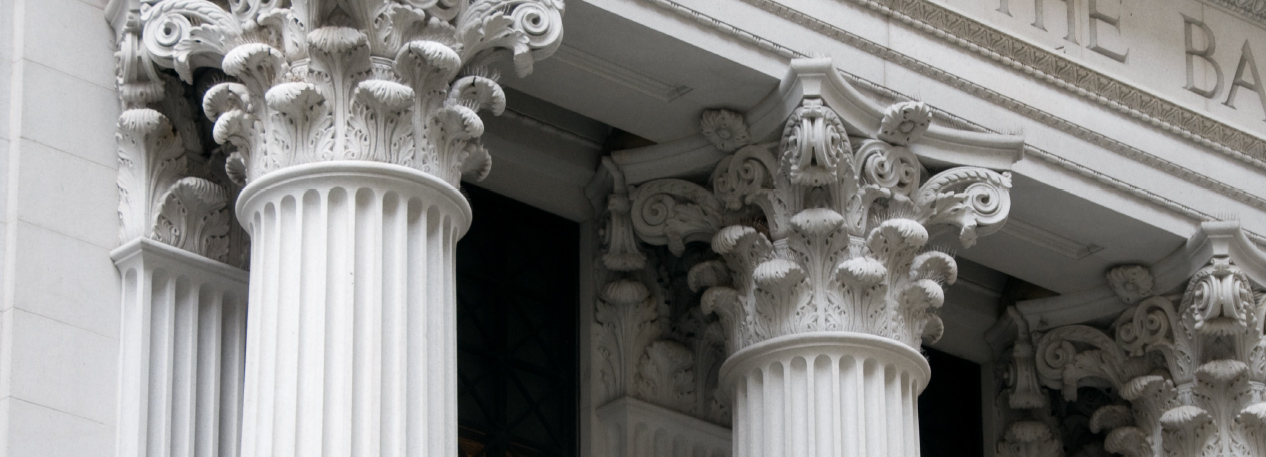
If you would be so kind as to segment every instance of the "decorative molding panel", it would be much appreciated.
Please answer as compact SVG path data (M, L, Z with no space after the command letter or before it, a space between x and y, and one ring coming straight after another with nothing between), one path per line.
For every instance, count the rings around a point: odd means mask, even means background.
M1262 27L1266 27L1266 0L1199 0L1207 4L1213 5L1231 13L1247 21L1252 22Z
M564 44L558 50L553 56L554 59L602 78L650 96L667 103L691 91L691 88L660 81L600 57Z

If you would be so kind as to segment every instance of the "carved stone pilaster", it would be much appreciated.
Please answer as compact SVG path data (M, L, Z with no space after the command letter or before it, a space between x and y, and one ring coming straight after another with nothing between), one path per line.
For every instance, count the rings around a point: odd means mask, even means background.
M929 225L956 225L960 242L966 246L1000 227L1009 212L1010 175L976 167L952 168L929 177L913 148L926 136L963 150L1006 147L994 138L956 136L933 126L931 108L917 102L901 102L885 110L871 105L829 71L829 60L793 61L787 92L774 94L759 106L760 130L748 127L742 114L726 111L706 111L701 118L701 134L720 156L706 185L674 177L639 183L629 191L631 224L638 240L686 259L694 251L691 243L706 244L712 252L697 258L686 277L705 314L717 314L729 356L719 371L718 382L727 394L735 428L733 447L735 456L774 455L803 456L824 454L918 456L916 398L929 379L929 366L918 352L922 339L937 340L944 328L934 311L945 301L943 287L956 281L957 267L951 255L929 246ZM646 352L662 361L642 367L660 375L686 358L684 347L648 342ZM768 109L789 109L777 115L777 125Z
M600 389L595 405L605 405L629 397L663 408L666 415L680 414L697 418L683 422L693 424L702 420L725 425L729 423L729 412L724 402L717 398L716 369L723 360L722 346L724 339L716 319L705 315L697 308L697 295L689 290L692 279L686 273L700 259L693 252L678 260L655 246L645 251L638 244L630 216L631 204L623 179L608 158L606 162L615 177L615 192L607 198L606 224L603 230L602 265L606 268L598 274L605 285L600 292L595 311L595 342ZM623 425L606 424L618 428Z
M1062 391L1067 400L1076 400L1079 386L1097 386L1114 388L1130 406L1108 405L1093 413L1091 429L1105 433L1106 450L1130 457L1153 456L1179 457L1256 456L1266 453L1261 411L1266 411L1266 338L1262 338L1266 305L1261 283L1251 277L1224 248L1215 248L1213 257L1189 279L1181 295L1150 295L1122 314L1107 332L1081 324L1049 330L1038 340L1036 364L1042 385Z

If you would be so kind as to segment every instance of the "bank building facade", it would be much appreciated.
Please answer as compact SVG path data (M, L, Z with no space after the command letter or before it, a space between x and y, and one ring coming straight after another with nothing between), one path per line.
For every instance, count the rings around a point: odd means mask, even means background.
M1266 45L1266 0L7 0L0 2L0 456L21 457L782 457L1266 457Z

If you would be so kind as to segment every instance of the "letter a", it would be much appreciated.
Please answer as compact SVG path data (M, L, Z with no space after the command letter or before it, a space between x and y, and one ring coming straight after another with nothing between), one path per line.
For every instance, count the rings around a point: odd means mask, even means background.
M1261 85L1262 81L1247 39L1242 48L1242 54L1230 87L1227 100L1223 104L1234 109L1234 101L1237 90L1241 87L1257 93L1262 110L1266 111L1266 94ZM1252 79L1251 83L1244 79L1246 67L1251 73Z

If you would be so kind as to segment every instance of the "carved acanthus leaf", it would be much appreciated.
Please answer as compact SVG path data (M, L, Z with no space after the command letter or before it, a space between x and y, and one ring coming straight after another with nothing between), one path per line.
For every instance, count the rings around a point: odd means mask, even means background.
M117 183L120 195L119 217L120 225L120 242L126 242L139 237L151 237L157 210L162 201L163 195L175 182L185 176L187 165L181 140L166 117L152 109L134 109L123 112L117 124L116 137L118 145L119 170Z
M222 186L201 178L187 177L176 182L163 195L154 228L154 239L179 248L222 262L228 263L230 219L228 212L229 195Z
M639 398L679 411L690 411L694 410L697 394L695 380L695 359L691 350L680 343L667 340L658 340L649 344L638 365L636 384L636 393Z
M199 177L191 177L183 143L165 116L152 109L126 110L120 117L116 134L119 147L118 187L120 195L120 242L126 242L142 237L151 239L222 262L228 262L230 218L228 211L229 194L223 186Z
M971 247L977 238L999 230L1009 213L1011 180L1010 173L997 173L987 169L972 167L963 167L945 171L929 179L919 190L914 203L919 209L921 221L926 225L949 224L960 228L960 240L964 247Z
M655 303L645 285L638 281L623 279L606 284L596 305L595 319L597 323L595 339L596 352L599 358L599 375L603 388L598 405L634 392L637 366L646 348L658 335L659 330L655 323L658 314Z

